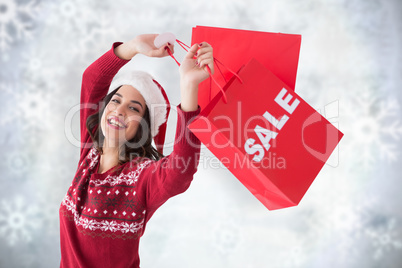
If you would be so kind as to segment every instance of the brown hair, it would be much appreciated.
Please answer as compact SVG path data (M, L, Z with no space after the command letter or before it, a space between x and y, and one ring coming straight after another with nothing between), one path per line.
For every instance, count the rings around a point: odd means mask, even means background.
M123 150L120 150L119 161L119 166L137 157L139 162L143 158L148 158L152 160L158 160L164 156L152 146L152 137L150 129L150 115L147 105L144 114L134 137L125 143ZM93 142L95 147L101 154L103 153L102 146L105 138L100 128L100 120L103 114L105 108L120 87L118 87L103 98L99 105L99 111L91 115L87 119L86 124L87 130ZM146 139L144 139L143 135L146 135Z

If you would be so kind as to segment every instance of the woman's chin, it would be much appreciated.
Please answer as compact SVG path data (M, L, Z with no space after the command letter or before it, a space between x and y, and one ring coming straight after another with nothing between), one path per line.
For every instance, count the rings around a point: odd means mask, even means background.
M127 141L123 138L118 136L117 137L113 135L105 135L105 139L104 140L110 148L111 147L119 147L125 143Z
M114 129L106 127L105 131L102 131L105 137L111 140L124 140L126 135L125 131L123 130Z
M109 128L107 125L105 128L102 128L102 132L106 143L114 147L119 147L127 142L128 142L127 135L125 129L119 129L121 130Z

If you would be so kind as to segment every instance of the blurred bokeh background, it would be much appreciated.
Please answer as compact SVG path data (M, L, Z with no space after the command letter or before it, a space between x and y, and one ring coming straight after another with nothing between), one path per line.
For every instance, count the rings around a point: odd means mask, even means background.
M79 150L73 139L78 137L78 116L65 120L79 102L81 76L86 67L111 47L113 41L127 41L138 34L172 32L185 43L191 43L191 28L200 25L263 31L302 34L302 41L296 86L298 94L335 124L345 134L330 163L324 166L299 206L270 212L226 169L218 165L210 152L203 147L199 169L189 190L167 202L150 220L140 245L141 267L231 267L254 268L277 267L402 267L402 228L401 145L402 129L401 114L402 90L402 2L373 0L222 0L216 1L146 0L0 0L0 267L58 267L60 259L58 209L75 173ZM129 64L133 67L151 72L166 89L173 105L180 103L178 68L171 58L151 59L140 56ZM168 139L173 140L176 119L173 114L169 120ZM179 60L185 55L177 45L176 56Z

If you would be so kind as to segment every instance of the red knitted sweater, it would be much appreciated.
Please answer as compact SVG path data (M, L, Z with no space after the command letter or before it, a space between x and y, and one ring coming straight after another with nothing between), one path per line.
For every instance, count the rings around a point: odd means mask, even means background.
M200 143L198 139L188 130L187 125L200 111L184 112L178 107L178 119L174 149L170 155L158 161L153 161L145 159L139 163L134 160L126 163L117 170L113 168L102 174L97 174L100 156L98 152L92 145L91 139L87 132L85 124L88 116L96 111L97 104L107 93L110 84L115 74L128 61L120 59L114 54L114 48L122 43L115 43L112 48L87 68L83 75L81 95L81 102L83 106L80 114L81 130L81 152L79 164L76 174L59 210L60 217L61 267L65 268L69 267L73 268L84 267L92 268L113 267L139 267L139 241L144 232L146 224L156 210L171 197L183 192L189 187L198 164Z

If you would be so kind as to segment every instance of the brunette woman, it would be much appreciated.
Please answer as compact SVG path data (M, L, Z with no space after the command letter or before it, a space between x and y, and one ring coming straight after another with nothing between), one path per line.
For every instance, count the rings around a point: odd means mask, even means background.
M163 157L162 151L169 105L164 89L148 74L143 72L128 72L118 73L119 69L139 53L151 57L164 57L169 55L168 50L173 51L173 45L168 43L160 48L153 46L157 34L138 35L129 42L113 44L112 48L88 67L83 74L81 97L82 110L80 114L81 126L81 152L77 172L60 207L61 261L60 267L66 268L139 267L139 242L147 223L155 211L171 197L183 192L188 188L197 169L200 146L200 141L188 130L187 125L200 111L197 100L198 84L208 77L207 67L214 71L212 46L205 42L193 45L185 57L179 69L180 76L181 103L177 108L178 117L175 142L173 152L168 156ZM152 147L153 138L157 148Z

